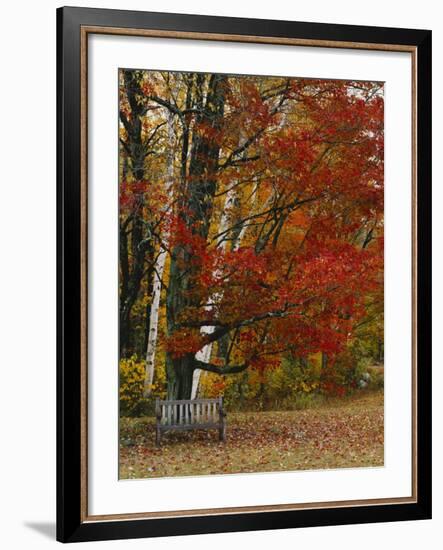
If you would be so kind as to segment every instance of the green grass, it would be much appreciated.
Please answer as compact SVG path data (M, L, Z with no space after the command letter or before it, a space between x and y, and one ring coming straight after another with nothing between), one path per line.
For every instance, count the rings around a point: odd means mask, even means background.
M163 436L161 448L155 448L155 422L153 418L122 418L120 426L120 479L255 472L288 471L299 470L383 466L384 448L383 392L361 394L357 397L327 401L322 407L297 411L285 411L242 413L228 413L227 443L218 442L216 431L169 432Z

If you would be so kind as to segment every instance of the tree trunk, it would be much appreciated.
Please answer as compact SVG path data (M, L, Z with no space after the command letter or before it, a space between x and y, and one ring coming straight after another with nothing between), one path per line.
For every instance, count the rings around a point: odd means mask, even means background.
M232 189L227 193L219 227L219 233L223 233L227 229L229 218L229 214L235 197L235 193ZM197 352L195 356L197 360L207 363L210 361L212 350L212 343L209 343ZM201 369L195 369L193 375L193 382L192 386L191 399L196 399L201 373ZM214 326L204 326L200 329L202 334L210 334L214 332ZM222 296L218 295L210 297L211 304L221 300ZM205 309L210 311L212 309L212 305L208 305ZM226 241L222 241L222 247L225 248Z
M142 217L143 195L141 194L129 217L131 221L131 231L127 230L130 224L122 223L120 227L120 243L119 247L120 259L120 310L119 343L120 357L128 357L135 352L132 339L131 312L138 297L144 272L146 259L153 259L153 243L146 239L146 229ZM120 112L120 119L127 132L127 140L123 146L127 151L130 162L130 168L135 182L144 181L144 166L146 155L142 134L143 105L139 102L138 98L141 93L138 71L126 70L122 73L126 93L131 110L130 119L124 112ZM126 164L125 171L129 168ZM131 256L131 263L128 261Z
M158 321L159 315L163 273L166 260L166 252L160 253L155 265L153 286L152 291L152 301L150 310L148 338L146 356L146 371L144 383L144 396L147 397L150 395L153 382L154 375L155 357L158 332Z
M173 358L167 353L166 361L168 388L168 399L191 399L192 385L194 366L194 357L191 353L179 358Z
M326 369L328 361L328 358L326 353L322 352L321 361L322 372L325 368Z
M126 280L121 269L122 277L120 291L120 351L120 357L128 357L135 352L132 339L131 312L134 305L138 297L144 272L145 263L147 258L151 258L153 254L152 243L144 241L144 228L142 220L138 216L134 218L131 236L131 243L132 269L127 271ZM126 251L122 253L122 247L123 245L121 240L120 247L120 262L124 261L121 255L129 253Z
M181 196L181 205L182 219L191 232L206 240L208 235L216 186L216 175L220 146L215 139L195 131L192 138L192 144L187 181L184 191ZM172 338L181 314L186 307L193 305L187 291L192 285L194 279L199 277L199 268L189 262L192 252L186 245L178 244L172 249L166 308L168 334ZM192 382L195 358L193 354L178 358L167 352L166 356L168 391L168 399L190 399L192 392ZM221 128L224 112L226 75L210 75L208 89L204 106L196 117L196 126L207 125L217 130ZM202 82L197 82L196 90L202 90ZM202 97L197 97L198 103L202 104ZM205 77L200 74L196 77L201 80ZM185 169L182 158L182 171Z
M378 338L377 346L378 348L378 362L381 363L384 361L384 351L383 340L380 338Z
M149 326L146 353L146 361L144 387L144 398L150 395L154 377L155 365L155 357L158 333L158 322L160 307L160 302L162 287L163 272L165 266L167 253L165 249L161 249L156 260L153 277L152 297L149 320ZM168 111L167 116L168 141L169 145L167 159L166 182L167 194L171 198L174 175L174 149L173 145L175 136L174 129L174 117L172 112ZM163 237L163 243L167 249L169 239L169 235L166 231Z

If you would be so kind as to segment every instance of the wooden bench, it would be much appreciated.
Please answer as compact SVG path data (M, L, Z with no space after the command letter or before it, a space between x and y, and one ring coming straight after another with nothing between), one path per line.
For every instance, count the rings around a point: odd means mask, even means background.
M163 400L157 399L155 407L156 421L156 446L160 446L162 433L172 430L215 429L219 429L219 437L220 441L225 441L226 435L226 414L223 408L223 397L213 399L175 400Z

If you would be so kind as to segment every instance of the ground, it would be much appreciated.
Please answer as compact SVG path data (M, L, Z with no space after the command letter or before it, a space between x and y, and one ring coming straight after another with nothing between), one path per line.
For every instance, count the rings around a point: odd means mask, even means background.
M155 418L122 418L120 438L120 479L156 477L279 471L357 467L382 466L384 458L383 392L364 394L338 401L330 401L318 408L299 411L284 411L237 413L228 413L227 438L226 443L218 442L218 431L169 432L163 436L161 448L155 448Z

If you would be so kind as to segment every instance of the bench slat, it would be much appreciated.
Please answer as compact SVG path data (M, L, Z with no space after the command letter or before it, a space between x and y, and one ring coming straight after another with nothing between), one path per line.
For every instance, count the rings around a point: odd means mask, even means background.
M204 399L202 398L198 398L200 399L190 400L160 400L158 401L160 405L165 404L184 404L199 403L204 404L209 403L213 403L218 401L218 398L213 399L211 398Z

